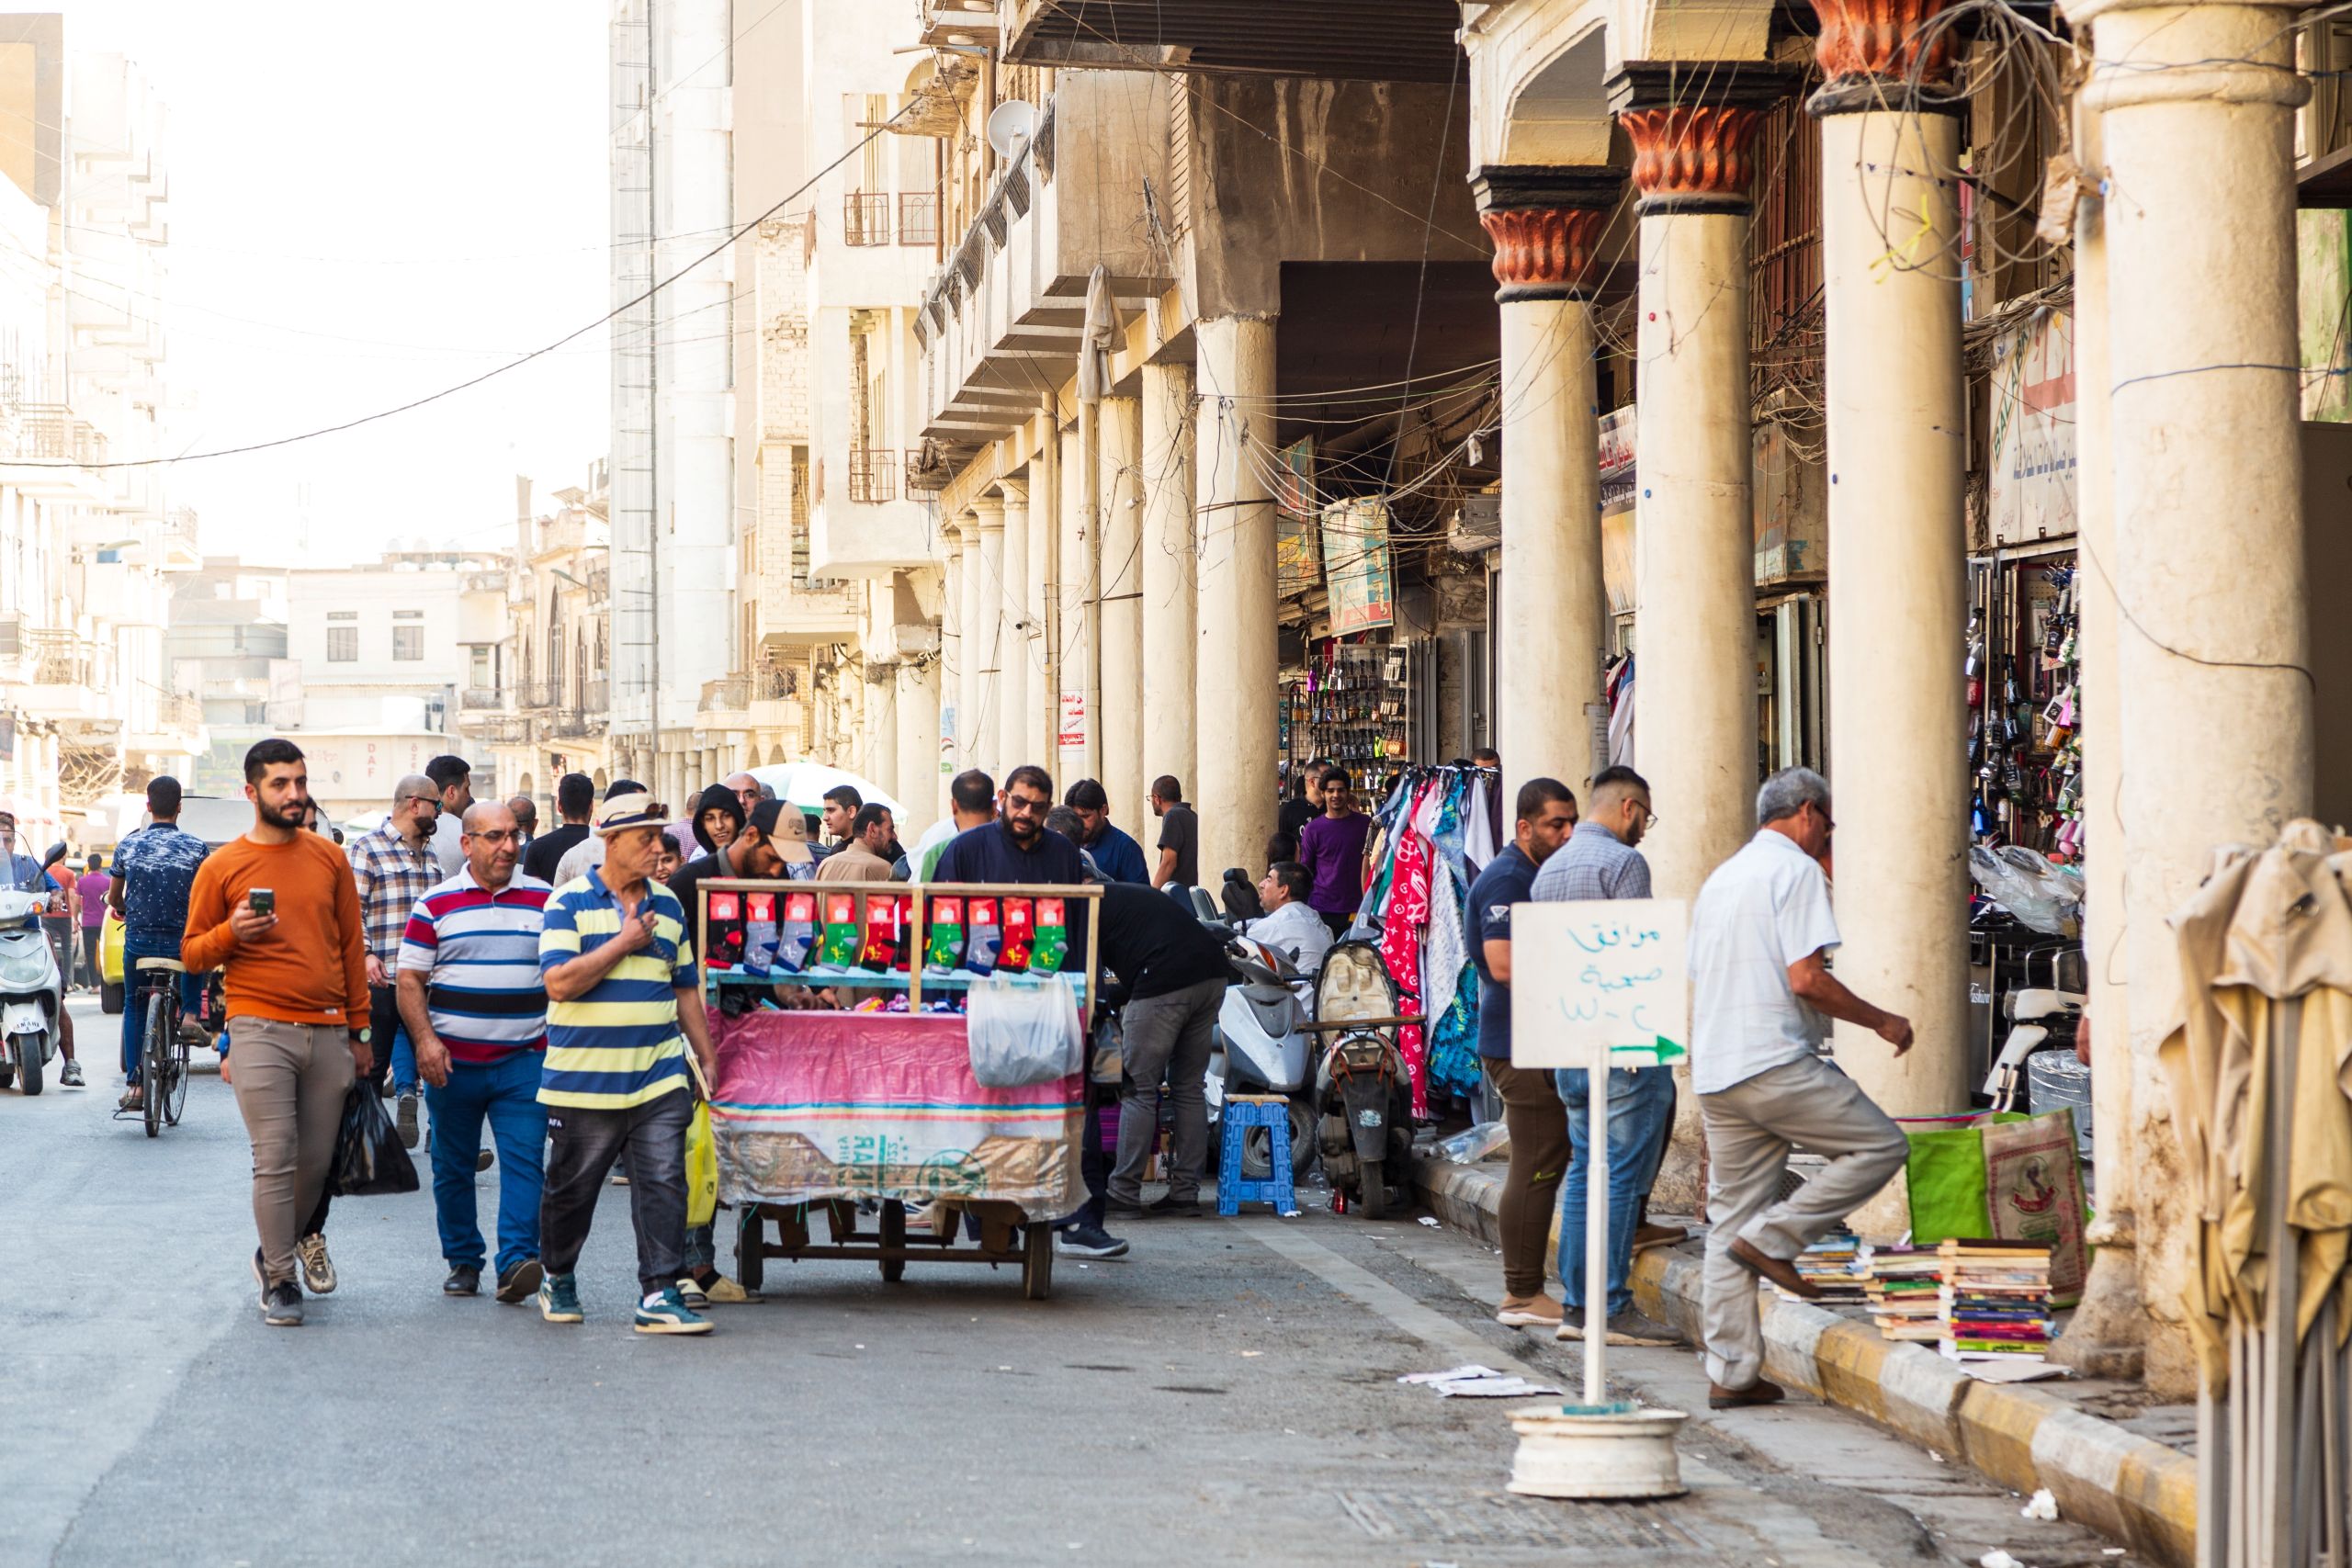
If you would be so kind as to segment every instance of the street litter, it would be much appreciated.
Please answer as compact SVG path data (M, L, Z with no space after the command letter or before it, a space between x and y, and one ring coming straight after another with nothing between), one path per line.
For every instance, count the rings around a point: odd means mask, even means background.
M1504 1375L1464 1379L1434 1384L1435 1390L1442 1397L1503 1398L1561 1394L1563 1391L1557 1386L1537 1382L1514 1375Z
M2031 1519L2053 1521L2059 1517L2054 1496L2051 1490L2044 1488L2036 1491L2021 1511L2021 1516Z
M1400 1375L1396 1381L1403 1384L1429 1384L1473 1377L1498 1377L1503 1375L1494 1369L1476 1364L1468 1364L1446 1371Z
M1418 1216L1418 1224L1432 1228L1438 1228L1441 1223L1436 1217L1427 1215Z
M2025 1568L2020 1561L2004 1550L1995 1549L1985 1553L1979 1559L1980 1568Z
M1442 1157L1451 1163L1464 1164L1478 1163L1508 1145L1508 1132L1504 1123L1498 1121L1481 1124L1437 1143L1436 1147Z
M2065 1366L2020 1359L2008 1361L1974 1361L1962 1364L1960 1370L1978 1381L1998 1383L2018 1383L2052 1380L2073 1376L2072 1369Z

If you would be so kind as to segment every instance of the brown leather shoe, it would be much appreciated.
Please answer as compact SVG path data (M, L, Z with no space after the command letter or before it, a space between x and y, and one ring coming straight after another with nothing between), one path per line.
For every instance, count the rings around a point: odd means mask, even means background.
M1636 1253L1652 1248L1677 1245L1688 1238L1689 1233L1687 1227L1673 1225L1642 1224L1634 1232L1631 1249Z
M1774 1383L1759 1379L1757 1382L1741 1389L1728 1389L1711 1382L1709 1394L1709 1408L1718 1410L1766 1404L1781 1401L1785 1396L1785 1390Z
M1742 1266L1774 1284L1786 1293L1808 1300L1818 1300L1823 1292L1802 1278L1792 1263L1765 1255L1743 1238L1732 1240L1728 1249L1731 1257Z

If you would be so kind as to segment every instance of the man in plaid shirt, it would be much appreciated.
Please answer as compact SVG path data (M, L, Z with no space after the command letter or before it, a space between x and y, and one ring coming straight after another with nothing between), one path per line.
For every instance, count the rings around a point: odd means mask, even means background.
M407 921L423 896L443 878L431 846L441 808L441 792L429 777L420 774L402 777L395 787L390 813L382 826L352 840L347 850L363 913L367 972L371 996L370 1036L378 1043L376 1077L379 1093L389 1071L398 1098L398 1126L403 1145L413 1149L418 1142L417 1077L412 1051L394 1051L401 1030L396 999L397 960Z

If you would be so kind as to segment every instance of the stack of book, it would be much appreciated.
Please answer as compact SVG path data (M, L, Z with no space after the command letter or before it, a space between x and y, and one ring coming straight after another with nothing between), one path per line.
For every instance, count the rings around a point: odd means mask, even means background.
M2043 1361L2054 1326L2051 1318L2050 1247L2028 1243L1957 1239L1943 1241L1937 1249L1941 1267L1939 1306L1941 1317L1940 1352L1955 1360Z
M1941 1303L1942 1260L1938 1250L1930 1247L1875 1247L1867 1249L1865 1260L1865 1292L1882 1337L1889 1341L1933 1343L1943 1338Z
M1865 1299L1864 1248L1852 1232L1840 1230L1824 1235L1792 1261L1798 1275L1821 1292L1815 1300L1820 1304L1861 1303Z

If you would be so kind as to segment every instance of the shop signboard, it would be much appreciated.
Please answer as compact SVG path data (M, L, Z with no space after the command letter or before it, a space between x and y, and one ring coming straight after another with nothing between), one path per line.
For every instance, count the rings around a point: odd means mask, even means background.
M1087 743L1087 718L1085 698L1083 692L1065 691L1060 694L1059 721L1057 735L1057 746L1064 749L1083 748Z
M1315 587L1320 576L1317 556L1317 532L1313 441L1310 437L1299 440L1278 453L1276 536L1277 592L1280 597L1302 593Z
M1688 980L1684 967L1689 906L1681 899L1623 899L1521 904L1512 908L1513 976L1511 1063L1521 1068L1589 1066L1596 1052L1605 1048L1619 1066L1677 1062L1686 1057Z
M2045 310L1996 344L1991 400L1992 450L1988 485L1988 520L1992 544L2007 547L2076 535L2075 391L2071 315Z
M1322 510L1321 549L1328 588L1329 636L1343 637L1392 626L1394 619L1394 595L1386 502L1374 498L1335 502Z
M942 774L952 776L956 770L957 710L953 704L942 704L940 708L939 768Z

